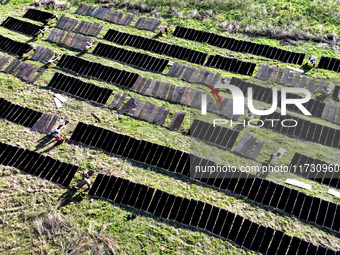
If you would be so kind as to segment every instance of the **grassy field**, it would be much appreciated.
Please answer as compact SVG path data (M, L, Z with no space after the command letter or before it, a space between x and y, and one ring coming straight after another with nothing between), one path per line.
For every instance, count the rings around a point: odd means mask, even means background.
M192 25L197 27L198 23L193 19L187 20L190 15L199 18L199 15L191 15L196 12L203 16L199 26L209 29L217 29L219 25L225 23L228 28L229 24L236 23L243 29L262 31L266 29L281 30L292 32L299 32L319 36L333 34L338 35L339 29L339 9L340 5L338 1L328 0L324 1L316 0L311 1L303 0L285 1L275 0L269 1L239 0L228 0L224 1L220 0L211 0L201 1L189 0L185 1L175 0L166 1L162 0L152 0L144 1L140 0L134 1L128 1L120 0L118 1L106 0L101 2L108 6L120 6L136 13L143 13L143 15L149 11L153 11L154 15L169 19L171 23L176 25L185 23L188 26ZM88 0L82 1L78 0L74 0L70 2L75 5L82 3L93 4L98 2L94 0ZM209 12L210 16L204 15L206 11L212 11L212 14Z
M2 196L0 200L0 254L106 254L111 252L126 254L252 254L229 242L193 228L188 228L139 212L136 221L124 221L124 215L137 212L128 207L121 207L104 200L96 199L91 204L88 198L81 200L79 194L38 178L22 174L17 170L0 166L0 188ZM243 134L248 133L267 142L256 161L241 156L233 152L192 140L185 134L190 125L189 117L199 113L186 106L142 95L126 89L94 79L81 77L81 79L103 87L109 87L116 92L128 92L139 99L147 100L158 105L170 108L172 114L176 111L186 111L188 115L179 133L168 130L169 118L163 128L141 120L118 114L107 107L112 100L112 95L106 106L101 106L66 95L68 101L61 110L56 109L53 100L53 92L46 87L55 72L74 75L70 72L56 68L47 70L36 84L29 84L7 74L0 73L1 97L14 103L44 112L54 113L72 122L66 132L70 136L76 124L81 121L152 142L178 149L188 151L192 148L198 148L196 153L223 163L235 165L258 165L272 152L283 146L287 152L280 163L288 165L295 151L329 162L340 163L339 150L287 136L265 129L242 129L238 142ZM93 169L97 172L112 174L180 196L200 200L226 209L265 226L284 231L289 235L299 237L316 245L321 242L335 249L340 248L340 235L254 202L248 201L231 193L209 188L187 178L125 159L108 155L97 149L68 144L52 149L50 145L39 143L44 135L1 119L0 132L0 141L37 151L69 163L78 164L82 170ZM216 29L221 22L240 22L244 25L273 26L289 30L295 24L297 28L319 35L338 32L337 3L330 1L314 1L310 4L306 1L272 1L268 3L261 1L168 1L152 0L145 3L153 8L161 6L160 17L165 23L190 27L227 34ZM170 36L160 40L213 54L222 54L257 63L257 71L262 63L285 68L286 64L255 56L230 52L208 45L184 40ZM282 46L279 41L262 38L249 38L237 33L235 37L271 45L284 49L319 56L340 57L339 51L333 51L330 46L311 42L303 42L296 46ZM85 17L72 14L80 3L94 4L96 1L72 1L72 7L67 10L45 10L93 22L103 24L105 28L98 37L100 42L115 45L101 39L109 28L147 37L153 37L154 33L113 24L90 17ZM198 86L164 74L153 73L89 54L83 54L82 58L137 73L146 77L180 86ZM30 0L24 1L14 0L7 6L0 5L0 22L8 16L19 17L23 15ZM327 186L303 179L313 185L313 191L300 190L307 194L340 204L340 200L327 194ZM44 39L33 43L37 45L50 48L60 53L77 55L79 51L47 41L48 31ZM203 21L185 18L194 8L201 12L211 9L216 13L216 18ZM306 75L317 78L340 79L340 74L324 70L313 69ZM32 41L29 37L0 27L0 34L21 42ZM339 129L338 125L320 119L303 117L314 122ZM172 5L182 11L182 16L166 17ZM282 184L289 175L277 177L269 175L269 179ZM102 123L95 123L92 112L102 119ZM70 187L82 178L78 172ZM221 71L224 77L241 76ZM340 105L328 97L324 101ZM266 82L264 86L282 86ZM27 61L33 64L44 65L35 61ZM261 103L255 104L260 107L267 106ZM198 68L202 67L179 61ZM310 24L304 29L301 24ZM152 16L149 12L141 16ZM331 19L325 18L325 14L330 15ZM217 69L206 68L213 72ZM231 97L222 92L222 96ZM127 47L134 51L142 51ZM254 83L262 83L254 79ZM128 10L121 8L124 13ZM301 117L295 113L288 113Z

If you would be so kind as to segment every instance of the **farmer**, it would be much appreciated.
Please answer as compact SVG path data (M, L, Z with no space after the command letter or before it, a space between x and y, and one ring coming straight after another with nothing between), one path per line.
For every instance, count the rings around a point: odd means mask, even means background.
M49 23L48 22L55 18L58 22L58 19L59 21L58 16L59 15L55 14L53 16L45 21L45 23Z
M36 47L33 43L31 46L31 51L32 49L34 53L36 49Z
M50 67L54 61L55 63L56 59L57 61L58 59L62 54L58 54L55 50L53 53L54 54L52 58L50 60L49 59L47 64L48 66L49 67Z
M62 130L65 126L65 123L63 119L60 119L60 124L57 128L53 130L52 134L54 134L58 135L60 134L61 136L61 128Z
M165 25L164 30L166 34L167 36L168 34L168 27L166 26Z
M40 30L34 35L38 38L39 34L42 34L42 37L44 37L44 32L48 29L46 28L42 29L38 29Z
M163 34L163 30L161 26L159 32L160 32L160 36L164 35Z
M61 135L60 129L56 128L52 133L52 134Z
M91 170L90 169L89 173L85 171L83 172L82 176L82 180L78 182L78 183L75 188L78 189L82 188L86 183L89 190L90 188L91 190L91 185L90 178L92 175L91 176L91 171L93 172L93 170Z
M88 173L85 171L83 173L83 182L84 180L87 185L88 185L88 189L92 188L91 187L90 177Z
M249 111L247 115L246 120L248 120L249 122L249 120L254 118L255 117L255 113L254 115L253 113Z
M309 58L308 64L313 64L313 68L314 66L315 68L316 62L317 57L313 55L310 55Z
M93 44L89 41L87 41L86 44L84 51L84 52L88 52L88 50L92 48Z
M279 160L278 159L282 157L280 156L282 156L280 152L275 153L277 154L272 153L270 156L270 161L268 162L271 162L275 159Z

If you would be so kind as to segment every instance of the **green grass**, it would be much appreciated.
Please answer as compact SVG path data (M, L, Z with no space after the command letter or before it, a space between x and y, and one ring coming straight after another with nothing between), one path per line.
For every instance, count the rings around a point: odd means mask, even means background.
M1 192L8 193L3 197L7 203L0 205L1 214L0 219L1 231L0 252L7 254L37 254L42 252L52 254L63 254L65 250L69 252L80 248L71 242L78 241L82 235L91 234L91 235L100 234L111 241L110 243L116 253L129 254L165 254L202 253L207 252L217 254L225 252L229 254L251 254L228 243L216 237L171 223L162 221L149 215L142 213L133 221L125 221L124 217L134 210L115 206L108 202L100 199L91 203L86 199L82 201L78 199L78 193L71 195L65 206L59 207L59 200L66 191L51 183L37 178L23 175L12 169L0 166L0 172ZM38 219L45 217L49 214L60 214L72 225L71 229L55 226L55 230L51 230L52 236L46 234L40 235L34 222ZM96 244L94 243L80 254L91 251ZM11 193L6 192L11 189Z
M299 221L292 222L290 218L280 213L270 212L256 204L245 204L242 199L236 199L231 197L226 200L224 194L194 183L182 178L154 168L149 169L148 167L118 158L108 156L100 151L72 145L63 145L63 146L48 152L48 155L70 163L78 164L83 170L94 169L99 172L117 175L139 183L143 183L155 188L158 188L167 192L189 198L199 199L227 209L267 226L268 222L274 221L270 226L280 229L286 229L289 234L294 235L298 234L309 240L321 240L326 243L329 240L330 245L338 242L330 234L326 234L317 228L313 227L313 231L310 231L311 226ZM37 141L45 135L35 132L31 132L17 125L5 121L1 133L1 141L33 150L37 148ZM79 114L82 110L87 112L90 107L88 103L82 103L75 100L72 102L73 113L79 120L83 117ZM325 196L325 188L321 187L317 193L315 189L313 195L319 196L330 200L334 199ZM74 216L73 211L77 208L71 207L67 211L60 210L66 215ZM145 135L147 132L143 125L139 130L139 134ZM107 128L108 123L104 122L99 125ZM310 235L309 232L318 233L318 236ZM39 94L42 98L47 97L39 91ZM161 136L156 142L159 143L163 140ZM83 107L74 107L80 103ZM26 93L25 99L30 98ZM129 123L126 127L131 127L131 123ZM173 143L169 146L176 147ZM79 174L75 179L80 179ZM92 122L89 118L86 122ZM143 138L148 140L151 138L145 137ZM6 207L13 208L7 204ZM172 142L178 141L175 138ZM295 229L298 224L299 228ZM151 131L155 132L155 128ZM237 155L233 157L239 158ZM76 183L74 181L71 186ZM173 185L175 180L176 185ZM255 217L253 215L260 215Z
M111 157L97 150L87 148L73 145L64 145L58 149L51 151L48 154L53 157L71 163L79 165L82 170L94 169L99 172L112 174L165 191L169 193L210 203L238 214L250 220L255 221L265 226L270 226L276 229L286 230L289 235L301 235L303 239L315 242L319 240L335 247L338 245L338 239L332 236L327 230L321 229L288 217L281 213L269 210L265 207L252 203L244 203L244 199L232 197L229 193L222 193L214 189L208 188L194 182L188 180L164 171L134 163L120 158ZM74 218L76 223L81 224L83 228L88 227L87 223L83 221L82 215L91 215L91 220L96 222L100 225L106 223L110 223L113 221L102 216L104 215L115 215L116 209L111 212L112 205L108 202L99 200L94 203L99 205L97 212L100 216L98 219L88 212L92 206L87 199L77 205L75 197L70 203L59 210L65 217ZM7 143L31 149L35 149L36 145L36 141L43 137L44 135L29 131L19 126L6 121L5 124L6 129L2 131ZM16 187L23 190L27 189L27 185L20 186L21 181L17 181L15 175L10 175L15 183L19 183ZM12 205L10 201L3 205L6 208L17 208L17 204ZM55 199L59 198L63 191L58 189L59 193L50 195ZM70 186L75 184L80 178L80 174L77 174ZM119 245L120 249L127 251L132 251L124 245ZM3 186L7 190L8 179L3 179ZM50 203L55 206L54 200L45 199L46 203ZM153 228L152 222L142 222L146 226L150 226ZM125 209L120 215L126 214L130 211ZM17 194L13 193L13 199L18 199ZM116 234L117 230L108 233L108 236L112 236L112 232ZM36 178L28 176L29 180L35 180ZM50 193L49 189L43 188L44 191ZM25 139L29 133L30 140ZM38 183L46 181L38 179ZM10 136L10 134L16 134L16 137ZM37 184L31 184L33 189ZM119 238L126 238L125 234ZM169 224L169 222L164 222L164 224ZM135 231L135 227L130 227ZM107 208L111 208L109 212Z
M144 213L139 213L136 220L127 222L123 220L124 216L135 211L126 207L120 207L104 200L97 199L91 204L88 198L81 201L77 198L78 193L68 197L66 206L58 207L58 199L68 190L35 177L20 174L17 170L0 166L0 193L4 194L0 204L0 253L13 254L47 253L60 254L68 247L74 248L80 244L75 241L84 236L86 245L81 254L87 254L97 246L88 247L100 237L108 238L116 253L143 254L251 254L230 243L207 233L156 218ZM71 135L76 123L81 121L169 147L187 151L195 149L196 154L224 163L235 165L258 165L281 146L287 150L280 163L288 165L295 151L333 163L339 162L339 150L277 133L266 129L240 129L241 133L237 143L244 133L249 133L259 139L265 140L266 144L256 161L241 156L231 151L222 149L196 141L192 141L184 134L190 125L189 118L199 114L199 110L193 110L188 107L142 95L126 89L94 79L81 77L82 80L113 89L114 93L127 92L140 99L147 100L158 105L170 108L172 114L176 111L189 112L180 132L172 132L168 130L169 118L164 128L141 120L121 115L108 109L112 96L106 106L100 106L66 95L67 101L63 108L56 110L53 100L53 92L45 87L56 71L72 75L69 71L53 68L46 71L36 84L28 84L10 75L0 74L0 82L1 96L17 104L41 111L57 114L73 123L66 131L67 136ZM79 165L82 170L93 169L97 172L111 174L183 197L197 199L231 211L262 225L285 231L288 235L300 237L317 245L320 241L334 248L340 247L340 236L328 230L294 218L283 213L226 192L211 188L178 175L122 158L108 155L97 149L69 144L65 144L52 150L38 142L44 135L1 119L0 132L0 141L40 152L62 161ZM228 21L235 19L245 11L245 2L226 2L219 3L217 19L204 22L182 18L162 18L163 22L170 24L179 24L204 30L217 31L216 26L228 16ZM249 60L258 64L256 72L262 63L283 67L288 65L260 57L230 52L208 45L184 40L170 36L159 40L214 54L228 54L243 60ZM310 42L299 43L297 47L281 46L279 41L262 38L249 38L238 34L233 36L238 38L256 41L292 51L339 57L339 52L333 52L330 47ZM161 74L153 73L95 56L89 53L81 56L86 59L137 73L146 77L180 86L201 87L178 79ZM39 220L45 221L49 214L62 215L74 227L70 229L57 229L52 236L40 235L34 221ZM154 33L113 24L90 17L85 17L77 15L77 19L99 23L105 26L99 37L100 42L115 45L101 39L109 28L152 38ZM22 7L32 1L13 1L7 6L0 5L0 22L8 16L19 17L26 11ZM340 204L339 200L327 194L327 186L303 179L305 183L309 183L314 187L312 191L299 190L307 194ZM216 7L217 1L193 2L182 2L175 5L186 14L192 9L205 10L211 6ZM307 9L306 1L295 1L283 8L284 2L273 1L266 6L275 6L282 11L285 7L293 13L299 7L304 17ZM33 43L66 54L78 54L72 49L44 40L40 40ZM328 77L339 80L339 74L324 70L313 69L306 75L318 78ZM15 40L23 42L30 41L29 37L0 27L0 33ZM148 1L147 4L154 6L162 3L161 15L165 15L173 2ZM76 3L93 3L94 1L72 1L74 7L65 11L55 11L60 17L63 12L72 18ZM287 177L298 178L289 174L278 176L270 174L268 178L282 185ZM339 125L315 118L303 117L314 122L339 129ZM282 87L279 85L250 78L252 82L268 86ZM207 68L211 71L220 71L224 77L241 76L219 70ZM256 9L263 8L264 2L250 2ZM97 124L90 113L95 113L103 121ZM70 187L80 179L80 173L77 173ZM327 22L335 22L322 20L322 26L332 29ZM328 9L331 1L317 7ZM269 106L257 101L256 106L265 107ZM259 22L264 16L257 15L255 20ZM203 67L180 61L178 61L199 68ZM27 61L32 64L43 65L35 61ZM336 103L328 97L325 102ZM231 97L227 93L221 92L222 96ZM268 25L276 21L268 19ZM239 12L233 10L237 4ZM151 16L147 12L141 16ZM244 25L250 21L246 17ZM211 113L210 118L218 117ZM126 47L131 50L140 51L132 48ZM107 247L99 241L103 248ZM314 29L312 25L307 29Z
M305 0L284 1L276 0L269 1L241 0L216 0L196 1L190 0L186 1L174 0L167 1L161 0L148 0L146 1L138 0L133 2L139 4L144 3L152 9L158 8L158 12L161 17L167 17L170 9L174 7L181 13L180 17L175 16L168 19L174 25L183 24L189 25L198 24L195 19L186 19L187 15L194 9L201 13L208 10L213 10L215 14L214 19L207 19L199 25L208 29L215 29L220 24L224 22L230 23L235 22L239 23L243 29L247 27L251 30L257 30L261 31L264 29L273 28L295 32L308 32L314 35L326 35L339 32L339 2L331 0L324 1L318 0L311 1ZM82 3L91 4L98 4L97 1L91 0L80 1L78 0L72 0L72 4L76 6ZM117 6L124 1L109 1L113 5Z

